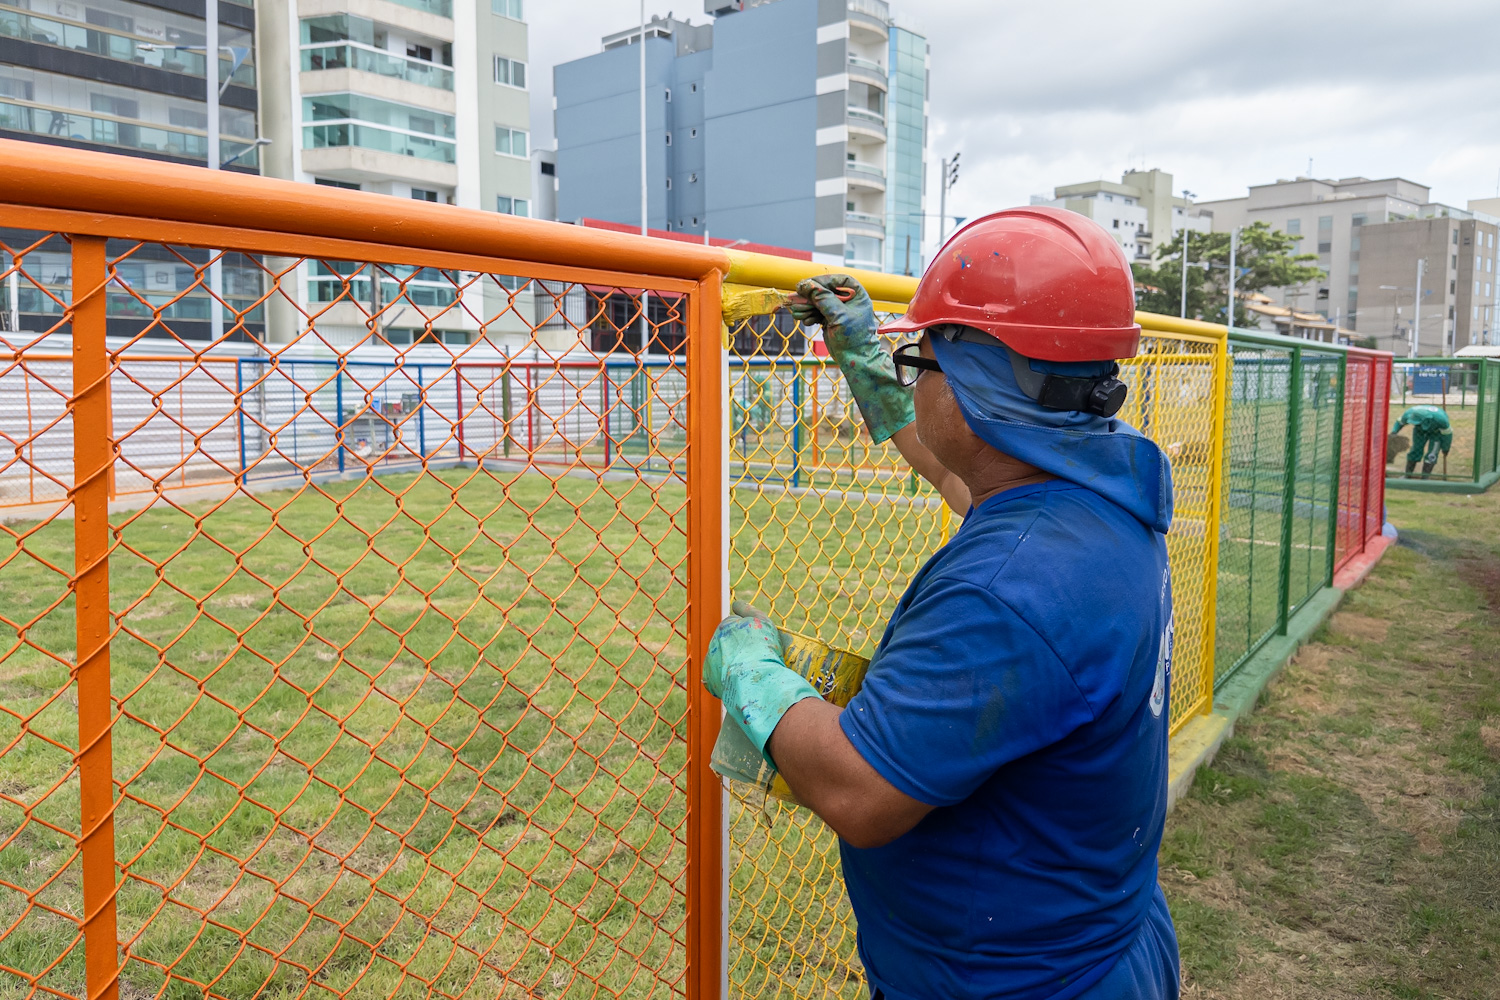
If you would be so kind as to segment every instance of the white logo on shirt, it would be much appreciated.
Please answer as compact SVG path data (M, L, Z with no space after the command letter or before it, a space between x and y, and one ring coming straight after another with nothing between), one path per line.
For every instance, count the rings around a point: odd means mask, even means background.
M1170 671L1174 638L1174 621L1169 619L1161 638L1154 683L1149 702L1150 709L1154 717L1160 718L1165 704L1167 681Z

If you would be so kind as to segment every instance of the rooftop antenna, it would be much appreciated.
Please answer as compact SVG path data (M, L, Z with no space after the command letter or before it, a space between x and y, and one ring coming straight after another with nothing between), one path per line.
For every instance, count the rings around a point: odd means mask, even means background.
M1307 176L1311 179L1313 175L1313 158L1310 156L1308 160Z

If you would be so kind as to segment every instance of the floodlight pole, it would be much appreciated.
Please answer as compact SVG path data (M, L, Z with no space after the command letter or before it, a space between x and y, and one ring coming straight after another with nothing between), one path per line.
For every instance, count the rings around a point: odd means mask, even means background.
M639 63L639 91L640 170L641 236L648 236L648 173L646 78L646 25L645 2L641 0L640 6ZM641 298L641 352L647 352L650 333L649 320L649 291L642 289Z
M1234 311L1236 291L1236 256L1238 240L1239 226L1231 229L1231 238L1229 251L1228 290L1228 298L1226 326L1233 328L1234 323Z
M1417 277L1414 295L1414 317L1409 345L1408 357L1414 358L1418 356L1421 311L1422 286L1425 270L1425 258L1419 257L1417 261Z

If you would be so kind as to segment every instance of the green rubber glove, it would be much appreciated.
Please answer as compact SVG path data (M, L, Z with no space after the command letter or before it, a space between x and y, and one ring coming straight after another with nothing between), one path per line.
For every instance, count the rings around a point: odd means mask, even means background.
M766 748L775 727L792 705L806 698L819 698L818 693L802 676L785 666L779 633L770 619L761 615L745 616L732 614L724 619L715 631L703 664L703 681L708 690L723 702L727 716L735 722L771 767L775 765Z
M898 384L894 363L879 337L871 299L861 285L850 276L836 274L804 279L796 290L807 302L789 304L789 312L801 323L820 323L824 330L824 340L849 386L875 443L884 442L915 419L911 390ZM842 302L832 288L854 288L854 296L847 302Z

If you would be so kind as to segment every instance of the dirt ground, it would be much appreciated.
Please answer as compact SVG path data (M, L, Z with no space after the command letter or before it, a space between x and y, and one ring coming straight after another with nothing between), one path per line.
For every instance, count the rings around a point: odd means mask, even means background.
M1500 998L1500 489L1478 498L1390 491L1387 508L1403 537L1270 689L1170 817L1161 855L1162 880L1174 914L1182 951L1184 996L1207 998Z

